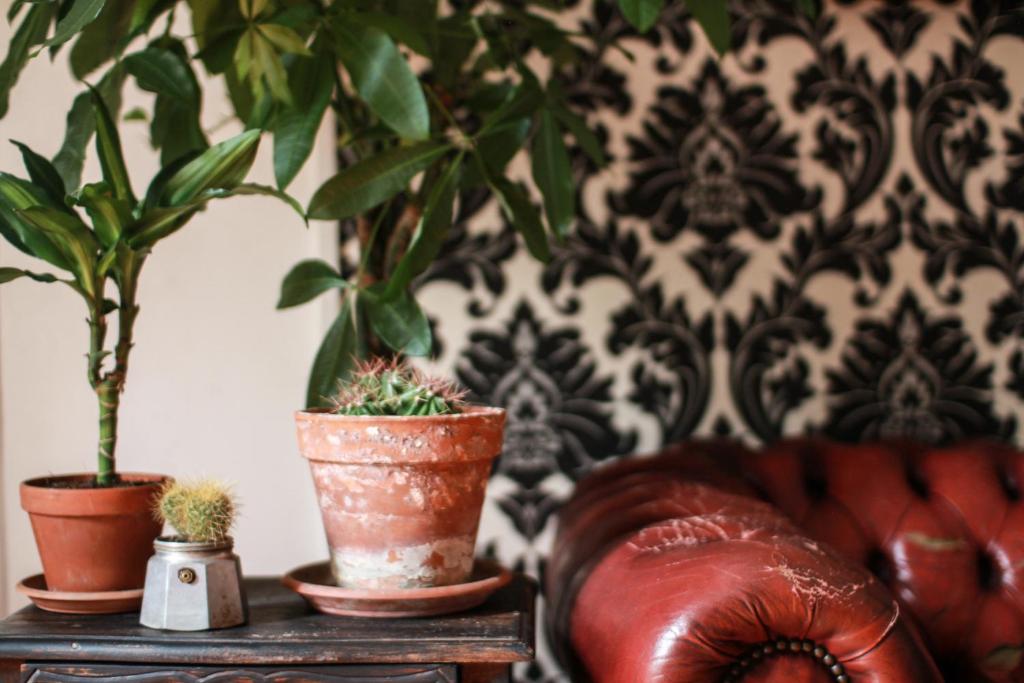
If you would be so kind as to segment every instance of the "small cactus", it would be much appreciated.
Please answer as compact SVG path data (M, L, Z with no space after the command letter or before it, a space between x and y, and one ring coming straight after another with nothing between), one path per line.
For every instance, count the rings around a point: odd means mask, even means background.
M332 399L335 414L358 416L424 416L460 413L465 407L464 397L466 392L457 387L454 382L429 376L401 362L378 359L359 364L346 382L339 383L339 391Z
M234 522L237 505L233 494L227 486L214 480L203 480L195 482L185 483L170 481L163 488L156 507L156 514L158 519L171 525L182 539L191 542L218 542L227 539Z

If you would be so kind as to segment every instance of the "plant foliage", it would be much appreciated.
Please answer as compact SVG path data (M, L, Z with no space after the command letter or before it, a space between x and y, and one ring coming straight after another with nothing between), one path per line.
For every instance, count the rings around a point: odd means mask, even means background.
M8 267L0 268L0 283L24 277L43 283L63 283L79 294L86 306L89 331L88 380L99 401L98 484L108 485L116 482L115 457L120 399L127 377L134 327L139 311L137 295L141 271L156 244L181 228L211 200L238 194L256 193L283 196L276 189L244 184L244 178L253 162L260 137L259 130L250 130L169 164L156 175L141 198L134 192L122 153L118 131L99 89L86 93L103 179L70 191L57 166L21 143L14 142L21 154L28 179L0 171L0 234L13 246L63 274L31 271ZM117 320L117 340L107 341L111 317Z
M340 132L336 144L347 163L315 192L307 212L314 220L355 220L362 254L357 272L345 278L328 264L299 264L286 278L279 305L294 306L337 287L344 301L314 360L307 396L309 405L322 404L325 391L350 372L356 359L375 353L427 354L432 347L430 328L409 289L445 242L460 188L484 185L495 195L509 223L521 233L530 253L543 260L550 257L550 240L561 240L573 229L575 195L569 172L567 143L575 143L600 165L605 161L597 138L567 100L555 77L570 64L587 60L598 38L567 31L559 19L566 6L551 0L77 0L14 0L8 17L19 22L0 70L0 117L6 109L8 95L28 59L44 48L54 52L72 41L70 62L77 78L94 77L116 114L121 86L129 80L154 96L149 119L151 141L170 168L205 150L208 142L198 120L203 100L197 70L223 82L238 121L273 135L274 171L278 189L284 191L309 158L325 115L331 109ZM87 115L95 106L88 98L77 98L69 115L65 142L53 164L67 185L77 184L85 145L94 132ZM684 0L718 52L729 48L731 29L726 1ZM639 33L653 29L667 0L617 0L618 8ZM194 187L183 180L157 195L173 205L195 197ZM509 164L521 149L530 157L530 183L512 175ZM805 11L814 12L814 0L792 0ZM152 235L160 235L166 226L153 216ZM238 179L233 169L224 168L225 179ZM121 181L112 169L111 189Z

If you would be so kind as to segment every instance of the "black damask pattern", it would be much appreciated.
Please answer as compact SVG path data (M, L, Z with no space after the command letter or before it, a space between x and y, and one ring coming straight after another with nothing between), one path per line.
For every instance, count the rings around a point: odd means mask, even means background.
M416 282L443 343L440 360L481 400L509 408L508 444L497 468L483 533L488 551L510 564L540 575L558 507L579 478L608 460L696 435L730 435L756 443L794 432L820 432L845 441L904 435L935 442L980 435L1015 441L1024 395L1024 14L1020 0L826 1L813 19L776 0L731 0L734 52L716 60L680 2L669 2L659 25L642 37L629 28L611 0L575 0L574 29L597 38L584 63L551 74L596 132L612 163L601 169L577 149L572 154L579 213L574 232L543 267L529 259L484 189L465 193L444 256ZM543 652L538 662L519 672L523 681L564 681ZM451 284L466 294L452 298Z

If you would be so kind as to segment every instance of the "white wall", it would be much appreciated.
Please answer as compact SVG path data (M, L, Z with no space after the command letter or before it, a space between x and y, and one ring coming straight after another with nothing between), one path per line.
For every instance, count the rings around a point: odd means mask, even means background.
M235 540L246 574L275 573L327 555L307 468L296 452L291 413L303 400L307 369L330 316L331 300L287 312L274 311L280 279L297 260L314 256L331 257L337 239L330 224L315 223L307 231L294 213L273 199L242 197L217 203L155 249L143 273L135 348L121 415L119 461L121 469L165 473L180 477L210 475L234 482L243 509ZM34 476L90 470L95 466L96 405L85 379L86 328L84 307L79 297L63 285L16 281L0 289L0 615L25 603L12 589L16 580L41 570L26 515L20 510L18 482ZM62 63L42 57L31 63L13 92L11 112L0 123L0 169L22 174L19 156L6 139L16 138L49 157L58 149L69 104L78 90ZM143 190L158 163L148 146L146 125L135 122L122 125L123 144L137 191ZM289 189L304 203L333 167L329 125L324 126L318 154ZM272 184L270 139L265 137L252 179ZM226 113L219 92L209 88L203 122L213 127ZM0 265L40 267L5 243L0 248ZM11 28L0 19L0 52L5 52ZM133 91L127 106L149 104L147 95ZM84 179L98 179L98 164L91 158ZM222 128L211 135L217 141L238 131Z

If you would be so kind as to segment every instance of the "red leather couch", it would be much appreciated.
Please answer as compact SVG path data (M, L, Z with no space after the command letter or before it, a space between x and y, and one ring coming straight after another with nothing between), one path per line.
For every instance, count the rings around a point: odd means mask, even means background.
M1024 455L1002 445L975 443L936 450L910 444L842 445L816 440L792 440L754 453L732 443L698 442L676 446L657 456L620 461L583 480L561 513L555 547L547 568L548 628L556 653L577 679L601 683L742 681L921 682L1024 681L1024 509L1019 488L1024 479Z

